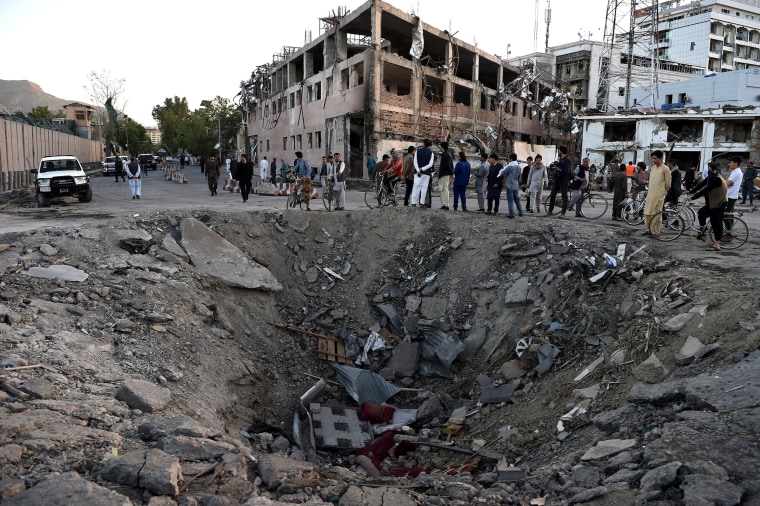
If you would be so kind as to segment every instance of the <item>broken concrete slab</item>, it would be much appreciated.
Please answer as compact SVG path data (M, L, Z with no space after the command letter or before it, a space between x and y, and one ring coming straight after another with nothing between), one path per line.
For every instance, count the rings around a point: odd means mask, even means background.
M166 234L163 239L161 243L161 248L168 252L185 261L190 260L187 254L182 248L176 240L171 234Z
M662 330L668 332L677 332L683 329L691 320L696 314L688 311L687 313L682 313L670 319L666 322L662 324Z
M645 491L659 490L659 489L671 486L676 480L678 475L678 471L682 466L681 462L674 461L650 470L643 475L640 481L640 490Z
M418 296L414 295L408 295L405 300L405 309L410 313L415 313L418 309L422 303L422 299Z
M478 326L471 330L463 342L465 347L458 357L460 359L468 361L475 357L477 353L486 341L486 328L483 326Z
M518 279L510 286L505 295L505 305L508 307L523 305L534 302L532 300L528 300L528 294L530 290L530 278L526 276L523 276Z
M578 397L585 399L595 399L599 392L601 388L601 384L596 384L589 387L582 389L574 389L573 394Z
M43 378L30 378L19 385L18 389L36 399L53 399L56 395L56 390L55 385Z
M447 301L445 298L435 297L436 298L426 297L422 299L420 311L424 318L432 320L443 317L447 311Z
M228 443L204 438L198 438L179 435L174 435L159 439L159 448L168 454L173 455L184 461L206 461L218 458L227 453L232 453L236 451L236 447Z
M684 493L683 504L700 504L733 505L740 504L745 491L744 488L727 480L722 480L711 475L687 474L682 478L682 482L680 486Z
M223 283L229 286L261 290L278 291L282 290L282 285L266 267L254 262L242 251L211 230L203 223L193 218L186 218L180 223L181 237L181 245L187 253L193 265L201 271Z
M287 209L283 214L288 226L297 232L302 234L306 232L310 226L311 220L307 214L293 209Z
M292 478L296 477L305 478L317 478L319 469L312 464L304 461L291 458L278 454L264 454L259 460L257 469L259 476L265 485L271 490L275 489L287 478Z
M178 483L182 478L180 462L177 457L154 448L149 450L135 451L110 459L106 464L101 474L104 479L116 483L137 487L145 488L158 495L177 495L179 491Z
M147 420L138 424L138 432L143 439L155 441L170 434L186 436L196 438L212 438L218 436L220 432L209 428L203 425L198 421L190 417L184 416L178 416L166 419Z
M701 358L712 351L720 347L721 343L713 343L709 345L705 345L698 339L692 336L688 336L682 347L675 355L676 362L680 365L685 365Z
M169 389L161 387L150 382L136 379L127 378L116 394L117 399L123 401L133 409L138 409L147 413L152 413L164 409L169 403L171 399L171 394Z
M64 281L81 282L86 280L90 276L85 272L72 266L61 264L57 264L47 267L32 267L26 271L22 271L22 274L29 275L27 276L49 279L60 279Z
M659 383L665 379L669 373L669 371L659 360L655 353L652 353L646 360L633 369L633 373L636 378L647 383Z
M612 439L608 440L599 441L596 445L585 452L581 459L583 461L601 460L610 457L630 448L634 447L637 444L635 439Z
M133 502L121 494L81 478L78 473L71 471L42 481L35 486L8 499L3 500L3 506L37 506L43 504L47 506L70 506L74 504L84 505L95 504L102 506L132 506Z
M392 355L386 366L394 371L397 378L411 377L415 374L417 370L421 352L421 343L417 342L401 342L394 347Z

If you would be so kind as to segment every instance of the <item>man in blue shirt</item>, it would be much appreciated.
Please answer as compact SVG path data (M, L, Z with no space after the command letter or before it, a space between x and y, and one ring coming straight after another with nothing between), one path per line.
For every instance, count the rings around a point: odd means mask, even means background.
M302 191L302 197L307 207L307 211L311 211L309 206L311 195L311 180L312 170L307 160L303 157L303 153L299 151L295 152L296 158L296 162L294 167L294 171L298 178L294 191L298 191L299 187Z
M502 175L506 175L506 193L509 212L508 218L514 219L514 206L516 205L519 216L523 216L523 211L521 205L519 194L519 185L521 173L522 172L517 161L517 156L514 152L509 155L510 161L504 169L502 169Z

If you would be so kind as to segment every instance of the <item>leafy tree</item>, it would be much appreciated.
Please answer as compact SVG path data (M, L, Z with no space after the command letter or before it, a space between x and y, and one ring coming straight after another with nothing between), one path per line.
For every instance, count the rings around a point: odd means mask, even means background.
M184 133L185 124L190 114L186 98L180 98L176 96L173 98L166 98L163 105L155 105L152 111L152 116L157 122L163 141L166 145L171 153L175 154L180 149L184 148Z
M50 110L48 106L36 106L29 112L28 117L38 119L46 119L50 120L56 118L64 117L63 110L60 108L58 112L54 113Z

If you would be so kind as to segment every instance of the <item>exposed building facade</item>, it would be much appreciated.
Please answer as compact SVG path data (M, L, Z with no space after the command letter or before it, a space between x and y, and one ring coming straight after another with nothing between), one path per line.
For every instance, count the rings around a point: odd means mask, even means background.
M569 128L566 104L560 99L552 99L549 86L537 77L533 68L517 68L424 22L418 18L381 1L367 1L353 12L322 19L324 31L317 39L299 48L285 47L272 63L258 66L248 81L241 83L241 106L245 113L248 141L255 158L282 159L292 163L295 151L301 151L313 165L326 153L341 152L348 163L352 178L366 175L365 160L368 152L377 157L393 148L405 148L426 138L455 141L468 133L477 137L486 148L503 154L514 149L516 143L551 144L562 142ZM548 97L543 107L537 105Z

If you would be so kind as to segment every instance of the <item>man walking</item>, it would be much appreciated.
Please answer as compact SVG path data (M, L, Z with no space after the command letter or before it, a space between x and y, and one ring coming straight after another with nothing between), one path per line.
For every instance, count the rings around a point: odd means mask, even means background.
M253 164L249 162L246 154L242 154L236 168L237 178L238 179L243 202L247 202L252 185L253 171Z
M132 197L132 199L140 199L141 191L141 183L140 178L141 174L141 170L140 166L136 161L133 156L130 161L126 167L126 174L129 180L129 184Z
M418 203L420 207L425 207L428 186L430 179L434 162L434 156L430 147L433 142L429 139L425 139L422 148L416 150L414 162L415 172L415 178L412 195L412 207L417 207Z
M749 196L750 206L754 205L753 204L754 196L754 181L757 176L757 170L754 166L754 164L752 161L748 161L746 170L744 171L742 187L742 204L746 204L747 198Z
M663 210L665 198L671 186L671 179L670 170L664 165L662 160L663 154L661 150L656 150L652 153L651 158L654 164L650 169L649 174L648 191L644 209L645 229L642 235L648 235L659 236L662 222L662 215L657 213Z
M570 186L572 190L572 196L569 205L570 210L575 206L575 217L583 217L582 210L583 192L586 188L588 184L588 173L590 160L587 158L583 158L581 165L576 167Z
M264 156L260 162L260 177L262 182L267 181L269 177L269 163L266 157L265 158Z
M568 186L570 178L572 162L568 156L568 148L565 146L559 146L560 159L558 168L554 171L554 179L552 188L549 199L549 207L547 211L547 215L552 215L557 193L561 193L562 205L561 215L564 216L568 206Z
M440 144L442 151L438 174L438 186L440 197L442 210L449 210L449 185L450 179L453 174L453 159L452 155L449 151L449 144L445 141Z
M217 191L219 174L219 166L214 155L211 155L205 163L205 172L207 179L208 187L212 197L217 195Z

